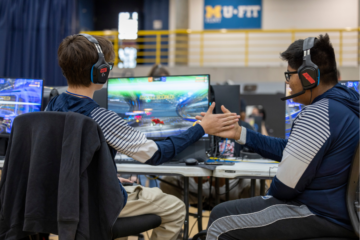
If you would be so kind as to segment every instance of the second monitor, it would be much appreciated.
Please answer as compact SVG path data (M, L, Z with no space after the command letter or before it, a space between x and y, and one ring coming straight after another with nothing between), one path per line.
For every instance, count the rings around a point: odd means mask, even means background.
M115 112L126 121L129 125L142 132L149 138L165 138L169 136L176 135L186 130L193 125L196 120L195 116L207 111L209 102L209 89L210 79L209 75L188 75L186 76L141 77L123 78L109 78L108 83L108 109Z

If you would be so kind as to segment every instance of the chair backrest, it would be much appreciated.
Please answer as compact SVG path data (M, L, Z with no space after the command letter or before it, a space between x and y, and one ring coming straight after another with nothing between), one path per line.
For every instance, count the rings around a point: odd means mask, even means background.
M360 192L359 187L359 177L360 173L359 162L360 161L359 156L360 143L359 143L353 159L347 190L347 208L351 223L354 229L357 236L360 237L359 231L360 225L360 209L359 196Z

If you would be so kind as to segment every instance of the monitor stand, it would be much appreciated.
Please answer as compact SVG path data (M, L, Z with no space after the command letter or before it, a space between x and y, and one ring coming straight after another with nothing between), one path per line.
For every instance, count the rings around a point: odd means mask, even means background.
M7 146L8 148L8 143L10 135L11 134L0 134L0 160L2 160L6 154Z
M209 139L207 138L202 138L193 144L189 146L180 153L175 156L170 162L186 163L185 162L185 160L190 158L194 158L198 160L199 162L203 162L208 159L206 152L208 150L209 146Z

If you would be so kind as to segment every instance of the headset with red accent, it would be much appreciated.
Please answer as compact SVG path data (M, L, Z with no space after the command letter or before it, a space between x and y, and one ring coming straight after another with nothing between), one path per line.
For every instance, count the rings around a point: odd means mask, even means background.
M94 44L97 51L99 57L97 62L92 66L91 71L91 82L95 83L96 84L105 84L108 78L111 68L111 67L105 60L104 55L98 42L94 37L88 34L79 34L77 35L83 36L92 43Z
M301 66L299 67L298 72L299 77L301 81L303 87L303 91L300 92L289 96L287 97L281 98L281 100L285 100L290 99L296 97L305 93L305 90L312 89L318 86L320 81L320 71L317 65L312 62L311 59L310 50L314 45L316 38L312 37L311 37L304 39L303 48L303 62Z

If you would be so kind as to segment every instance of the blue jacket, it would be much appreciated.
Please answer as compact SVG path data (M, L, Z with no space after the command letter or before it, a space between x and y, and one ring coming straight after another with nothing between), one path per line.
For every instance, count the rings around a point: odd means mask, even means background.
M287 140L263 136L251 130L247 130L245 145L267 158L281 161L276 175L270 187L269 194L281 200L294 200L305 205L315 214L325 218L348 229L352 229L346 206L346 191L349 174L354 154L359 142L359 94L355 91L338 84L325 93L315 98L311 105L305 107L294 121L289 139Z

